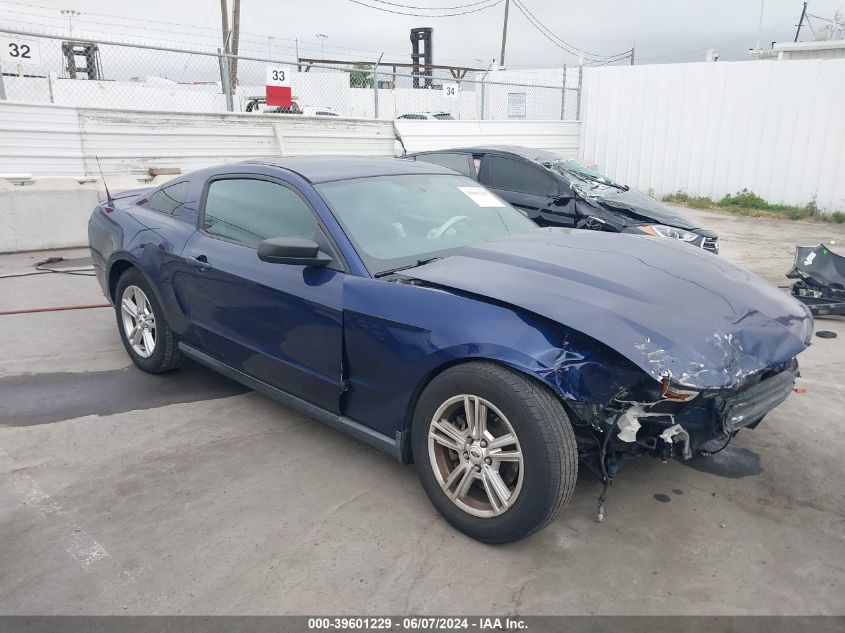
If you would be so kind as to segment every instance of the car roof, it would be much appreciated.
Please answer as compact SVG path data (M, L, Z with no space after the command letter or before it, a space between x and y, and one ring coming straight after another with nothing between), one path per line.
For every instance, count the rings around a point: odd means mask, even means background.
M261 164L285 169L296 173L313 184L364 177L419 174L446 174L453 175L458 173L448 168L419 161L411 161L385 157L333 156L302 156L246 161L250 164Z
M511 154L537 162L560 160L561 156L551 151L520 146L506 145L486 145L481 146L454 148L421 152L417 154L456 152L483 153Z

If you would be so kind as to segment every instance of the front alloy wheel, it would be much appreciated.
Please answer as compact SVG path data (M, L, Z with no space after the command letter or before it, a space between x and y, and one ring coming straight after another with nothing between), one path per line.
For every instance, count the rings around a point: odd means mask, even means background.
M517 436L506 416L489 401L477 395L461 394L448 399L436 411L430 423L428 447L430 463L440 487L452 502L467 513L481 517L492 517L506 512L518 499L523 481L522 454Z
M515 370L487 361L470 361L446 369L432 379L421 394L416 404L411 429L414 462L424 489L431 502L450 524L473 538L490 543L504 543L524 538L551 522L570 499L577 477L577 451L574 434L563 403L550 389L538 381Z

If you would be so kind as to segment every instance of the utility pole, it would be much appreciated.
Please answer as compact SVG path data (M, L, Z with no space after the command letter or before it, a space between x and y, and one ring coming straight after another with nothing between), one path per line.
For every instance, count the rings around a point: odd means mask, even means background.
M328 37L327 34L322 33L318 33L317 32L316 37L320 38L321 44L321 58L325 60L325 41Z
M758 33L757 40L755 48L758 50L760 49L760 40L761 36L763 19L764 9L765 0L761 0L761 4L760 11L758 26Z
M233 0L233 4L232 43L231 52L235 57L231 59L230 70L230 86L232 91L236 90L237 86L238 68L238 61L237 57L239 48L240 14L240 0Z
M221 8L222 35L223 39L223 52L228 54L230 49L229 47L230 39L228 16L228 4L227 0L220 0Z
M505 55L507 32L508 21L509 7L510 0L505 0L504 19L503 26L502 39L500 61L499 66L501 70L505 70Z
M635 50L636 40L634 39L630 53L630 65L634 66L635 62Z
M797 42L806 14L807 4L809 3L804 2L801 16L797 28L794 39L794 42Z

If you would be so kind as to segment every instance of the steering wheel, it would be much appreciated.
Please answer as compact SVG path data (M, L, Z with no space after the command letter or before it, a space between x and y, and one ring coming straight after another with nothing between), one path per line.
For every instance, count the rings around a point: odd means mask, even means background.
M456 215L447 220L438 227L430 231L427 236L428 239L437 239L441 237L450 229L459 222L472 219L470 217L463 215Z

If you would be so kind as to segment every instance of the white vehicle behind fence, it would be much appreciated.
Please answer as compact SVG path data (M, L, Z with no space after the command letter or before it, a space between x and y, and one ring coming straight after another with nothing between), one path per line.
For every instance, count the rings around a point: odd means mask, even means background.
M405 113L395 118L399 119L431 120L455 120L451 113L444 111L437 111L435 112L415 112Z

